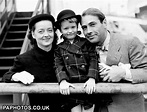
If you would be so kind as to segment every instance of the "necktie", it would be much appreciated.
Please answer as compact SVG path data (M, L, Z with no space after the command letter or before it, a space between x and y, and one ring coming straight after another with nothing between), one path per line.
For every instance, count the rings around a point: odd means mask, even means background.
M105 46L96 46L96 50L97 52L102 51L103 52L108 51Z
M100 58L100 62L106 63L107 51L109 51L104 48L106 47L98 46L96 48L97 54L99 54Z

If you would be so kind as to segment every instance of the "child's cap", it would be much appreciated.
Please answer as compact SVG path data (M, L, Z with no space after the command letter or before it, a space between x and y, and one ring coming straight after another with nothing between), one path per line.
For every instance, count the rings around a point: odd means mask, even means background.
M65 19L73 18L77 18L78 22L82 21L81 20L81 15L76 15L74 11L67 9L62 11L57 15L56 27L58 28L59 27L59 23Z

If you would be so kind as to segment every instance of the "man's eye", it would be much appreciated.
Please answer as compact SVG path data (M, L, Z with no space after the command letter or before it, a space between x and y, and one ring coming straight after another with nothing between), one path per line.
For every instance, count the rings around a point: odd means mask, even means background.
M95 24L93 23L91 24L89 25L91 26L95 26Z

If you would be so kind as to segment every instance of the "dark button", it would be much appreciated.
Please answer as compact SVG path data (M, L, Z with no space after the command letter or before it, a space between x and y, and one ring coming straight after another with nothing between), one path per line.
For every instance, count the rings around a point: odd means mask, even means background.
M68 69L71 69L71 66L68 66Z
M79 53L79 50L77 50L76 53Z

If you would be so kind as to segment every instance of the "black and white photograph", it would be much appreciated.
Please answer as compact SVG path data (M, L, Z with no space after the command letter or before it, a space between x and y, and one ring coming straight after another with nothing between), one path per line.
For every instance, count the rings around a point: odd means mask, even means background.
M147 0L0 0L0 112L147 112Z

